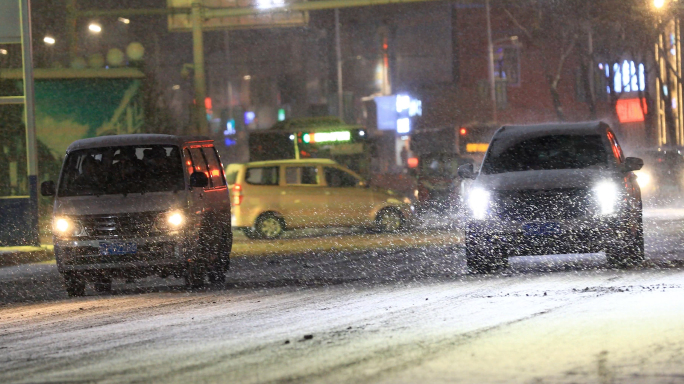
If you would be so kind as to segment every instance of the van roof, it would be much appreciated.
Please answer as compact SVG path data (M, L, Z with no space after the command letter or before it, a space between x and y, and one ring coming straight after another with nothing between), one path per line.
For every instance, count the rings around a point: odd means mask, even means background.
M112 135L78 140L72 143L67 149L67 153L76 150L103 147L127 146L131 145L151 145L155 144L164 145L183 145L189 143L210 143L214 140L204 136L181 136L161 134L126 134L122 135Z
M279 165L290 165L313 164L330 164L337 165L338 163L333 160L329 159L319 158L313 158L311 159L302 159L298 160L294 159L282 160L272 160L262 161L243 163L234 163L229 165L229 167L234 165L251 166L256 166Z

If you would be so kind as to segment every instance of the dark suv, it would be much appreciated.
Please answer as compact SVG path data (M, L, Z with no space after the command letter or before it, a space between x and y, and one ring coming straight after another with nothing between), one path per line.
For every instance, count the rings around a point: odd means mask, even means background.
M461 177L474 179L466 199L469 212L466 227L466 256L469 269L474 272L486 272L506 266L509 256L605 252L608 262L617 266L633 265L644 259L641 193L633 172L643 166L642 159L625 157L615 135L607 124L598 122L568 124L550 124L525 126L504 126L495 133L478 174L474 174L472 164L459 167Z

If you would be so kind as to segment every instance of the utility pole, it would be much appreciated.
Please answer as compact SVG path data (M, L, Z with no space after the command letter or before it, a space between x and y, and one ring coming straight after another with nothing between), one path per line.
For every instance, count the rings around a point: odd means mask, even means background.
M33 76L33 62L32 41L30 0L18 0L21 17L21 33L23 72L24 104L24 114L26 130L27 162L29 197L29 215L32 232L30 240L35 244L39 244L38 223L38 164L36 130L35 121L35 109L34 105L35 99Z
M335 29L336 47L337 69L337 87L338 115L341 120L344 120L344 112L343 89L342 59L341 48L340 31L339 8L335 8Z
M490 9L490 0L485 0L486 14L487 33L488 47L488 65L489 79L490 93L492 108L492 119L494 123L498 120L497 115L496 85L495 81L494 70L494 61L493 46L492 37Z
M67 12L66 22L67 32L68 47L69 57L71 61L77 56L78 52L78 45L77 22L78 15L77 12L77 0L67 0L66 8Z
M206 93L204 57L203 34L202 28L201 3L199 0L194 0L192 4L191 17L192 23L194 79L195 97L196 130L199 135L208 135L206 112L205 103Z

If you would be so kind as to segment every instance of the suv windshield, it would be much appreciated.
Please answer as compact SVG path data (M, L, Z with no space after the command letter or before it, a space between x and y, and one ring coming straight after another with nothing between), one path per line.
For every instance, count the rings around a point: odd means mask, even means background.
M59 189L59 196L72 196L160 192L184 189L183 170L178 146L150 145L136 146L109 147L79 150L69 154L65 164Z
M484 174L491 174L537 170L576 169L607 164L607 153L600 135L550 135L539 137L535 137L513 142L494 139L481 169Z

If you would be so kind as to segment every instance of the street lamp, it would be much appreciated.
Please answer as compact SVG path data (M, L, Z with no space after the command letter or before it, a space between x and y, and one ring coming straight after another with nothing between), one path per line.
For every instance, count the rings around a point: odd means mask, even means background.
M99 34L102 30L102 28L99 24L95 23L91 23L88 27L89 30L93 33Z
M665 6L666 2L666 0L654 0L653 2L653 6L657 9L661 9Z
M45 36L43 40L46 44L50 45L54 45L56 41L53 37L49 36Z
M130 23L130 19L125 18L121 17L120 18L119 16L118 21L123 23L124 24L128 24Z
M9 52L5 49L0 49L0 55L7 55L8 53Z

